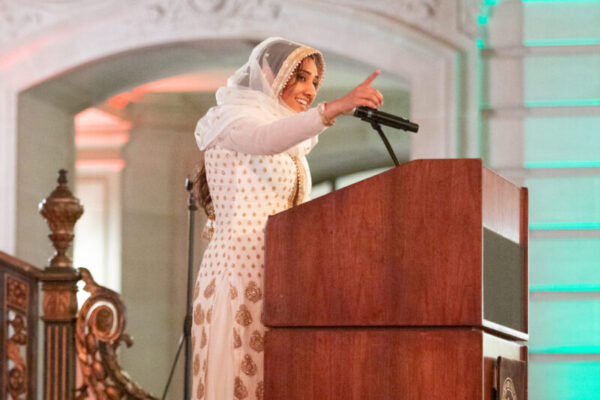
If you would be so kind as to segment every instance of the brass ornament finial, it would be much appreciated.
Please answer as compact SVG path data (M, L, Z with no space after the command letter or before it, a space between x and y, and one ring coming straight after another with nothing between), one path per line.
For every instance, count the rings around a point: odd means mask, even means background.
M66 170L59 170L58 185L49 196L41 201L38 207L41 214L45 219L52 233L48 235L56 251L54 255L49 261L49 268L53 267L68 268L72 267L72 260L66 254L74 237L74 225L83 213L84 209L77 198L73 196L67 185Z

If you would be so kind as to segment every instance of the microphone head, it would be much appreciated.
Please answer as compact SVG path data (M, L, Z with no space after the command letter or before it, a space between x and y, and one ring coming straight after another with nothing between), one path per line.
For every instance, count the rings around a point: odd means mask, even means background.
M353 115L363 120L372 124L375 123L394 128L416 133L420 127L416 124L408 120L395 115L391 114L366 106L358 106L354 111Z
M377 110L366 106L359 106L355 108L353 115L361 119L367 119L371 117L374 110L375 111Z

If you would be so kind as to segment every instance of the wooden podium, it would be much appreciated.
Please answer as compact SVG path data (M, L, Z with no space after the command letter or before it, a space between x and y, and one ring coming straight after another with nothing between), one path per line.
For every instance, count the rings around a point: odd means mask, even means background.
M516 376L499 383L499 358L527 361L528 315L527 249L528 229L527 189L517 187L486 168L477 159L415 160L414 161L269 218L266 230L266 256L264 322L270 329L265 338L265 400L316 399L487 399L504 398L510 380L524 399L526 394L526 376Z

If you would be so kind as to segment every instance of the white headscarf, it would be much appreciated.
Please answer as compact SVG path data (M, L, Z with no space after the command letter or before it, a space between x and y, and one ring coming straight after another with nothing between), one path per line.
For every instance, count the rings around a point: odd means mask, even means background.
M203 151L221 135L227 126L238 119L248 117L260 120L266 124L296 113L280 100L280 95L298 66L306 57L313 56L319 73L318 89L323 78L325 70L325 66L323 56L318 50L290 41L280 38L268 38L256 46L252 51L248 61L229 78L226 86L218 89L216 93L217 106L210 108L204 117L198 121L195 132L195 136L199 147ZM316 143L316 138L302 142L288 152L300 156L306 154Z

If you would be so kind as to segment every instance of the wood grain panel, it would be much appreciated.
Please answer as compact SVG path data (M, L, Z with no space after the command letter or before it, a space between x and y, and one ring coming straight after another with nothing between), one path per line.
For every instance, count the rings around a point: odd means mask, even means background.
M492 171L484 167L482 176L483 182L483 226L521 245L521 190L509 181Z
M480 160L416 160L364 181L269 218L266 231L265 324L273 326L368 326L479 325L482 318L481 304L482 192L482 166Z
M284 399L288 400L313 399L323 400L382 399L424 400L455 399L467 400L482 399L483 384L482 331L468 329L337 329L275 329L267 333L265 346L265 400Z

